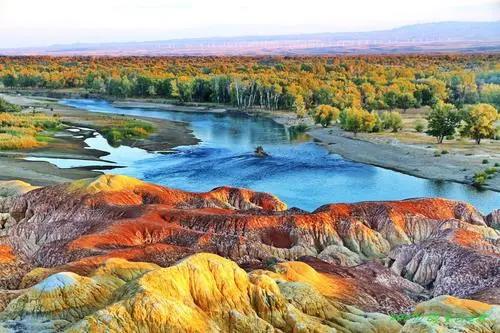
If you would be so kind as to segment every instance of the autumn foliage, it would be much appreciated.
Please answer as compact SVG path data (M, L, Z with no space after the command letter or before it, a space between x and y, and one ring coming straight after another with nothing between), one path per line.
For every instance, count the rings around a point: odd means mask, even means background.
M295 110L300 114L319 105L329 105L342 110L348 108L362 108L368 111L398 108L404 110L425 105L432 106L441 100L460 107L481 101L495 105L499 100L499 54L482 54L478 55L457 55L353 56L331 57L0 57L0 80L6 88L43 88L47 89L80 88L92 93L121 97L150 97L173 98L183 102L206 102L230 104L240 108L255 108Z

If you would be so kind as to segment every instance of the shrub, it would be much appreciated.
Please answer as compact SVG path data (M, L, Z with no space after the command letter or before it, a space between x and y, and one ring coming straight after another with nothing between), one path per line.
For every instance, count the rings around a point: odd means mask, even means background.
M482 187L486 182L488 178L487 174L483 172L478 172L474 174L473 179L473 185L478 187Z
M382 114L381 119L382 125L384 129L391 129L393 133L394 132L397 132L403 128L403 124L401 116L398 112L394 111L388 112L387 111Z
M492 168L487 168L484 172L488 175L493 175L497 173L499 171L494 167L490 167Z
M415 125L415 130L420 133L424 132L425 128L425 126L422 120L418 120Z

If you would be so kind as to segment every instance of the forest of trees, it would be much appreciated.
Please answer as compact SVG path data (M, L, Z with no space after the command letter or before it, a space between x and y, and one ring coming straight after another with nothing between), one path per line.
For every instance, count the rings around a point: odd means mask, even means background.
M460 108L464 105L481 102L500 107L500 55L415 56L297 57L222 57L23 57L0 57L0 80L7 88L84 88L92 93L118 97L151 97L174 98L182 102L208 102L230 104L240 108L258 108L287 110L312 109L320 105L329 105L341 110L353 107L369 111L378 110L405 109L427 105L433 106L440 100Z
M427 133L436 137L439 142L454 132L458 124L465 121L468 125L462 130L462 134L470 136L480 143L481 138L495 136L496 111L500 108L500 54L477 54L471 55L346 56L332 57L0 57L0 84L7 88L17 89L30 88L58 89L79 88L93 94L117 98L138 97L175 99L181 103L194 102L207 102L230 105L242 109L286 110L296 112L298 117L304 117L310 112L317 123L327 126L334 122L339 122L341 127L353 133L386 130L397 131L402 128L400 113L390 111L398 108L404 114L408 109L428 106L432 109L427 118L429 126ZM483 105L479 108L470 108L471 105Z

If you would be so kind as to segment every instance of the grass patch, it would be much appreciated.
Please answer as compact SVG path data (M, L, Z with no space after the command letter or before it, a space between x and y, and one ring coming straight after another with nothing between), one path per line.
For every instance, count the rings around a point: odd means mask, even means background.
M0 150L6 150L27 149L36 148L44 145L44 143L38 141L35 137L31 136L17 136L9 134L4 133L0 133Z
M13 104L10 103L1 98L0 99L0 112L19 112L21 111L21 107L17 105Z
M40 134L35 136L36 140L41 143L49 143L53 141L55 139L52 136Z
M125 140L143 139L147 137L155 131L153 125L148 122L132 119L120 119L114 118L110 125L103 127L101 130L102 135L106 138L110 145L117 146Z
M12 150L37 148L45 145L51 140L50 136L44 134L45 131L53 131L62 126L58 117L52 117L39 113L4 112L0 112L0 150Z

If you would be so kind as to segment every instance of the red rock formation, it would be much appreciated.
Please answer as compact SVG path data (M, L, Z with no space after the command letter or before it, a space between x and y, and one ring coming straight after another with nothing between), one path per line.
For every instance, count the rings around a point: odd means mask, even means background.
M8 222L2 230L1 245L9 246L16 257L22 258L29 266L49 268L44 270L37 270L25 277L23 286L28 287L56 271L69 271L86 275L111 257L118 257L133 261L148 261L165 267L188 255L199 252L211 252L230 258L244 267L260 267L271 261L295 260L306 255L336 266L354 266L375 260L386 261L394 272L424 286L435 296L447 292L453 295L465 296L499 284L494 267L498 267L498 232L487 226L482 215L469 204L442 199L418 199L390 202L371 202L325 205L310 213L297 210L285 210L286 206L274 196L243 189L221 187L206 193L191 193L145 183L128 177L107 175L97 178L33 190L21 196L6 198L0 201L0 211ZM428 278L420 278L420 274L408 275L408 263L417 262L415 255L422 256L418 249L428 243L434 244L439 238L453 245L455 258L468 257L472 252L484 266L483 283L471 289L472 279L460 280L449 270L433 270ZM365 304L366 308L377 309L384 303L388 309L401 300L402 307L410 306L419 297L416 286L407 280L407 287L398 288L397 284L406 285L382 266L361 266L350 270L355 279L363 282L362 276L381 276L392 281L386 288L397 291L398 297L384 300L361 284L356 289L376 300ZM443 260L418 262L416 272L426 271L427 266ZM451 253L440 249L432 258L440 258ZM433 282L438 280L443 281L450 278L446 285L455 285L451 288ZM19 274L16 281L20 283L23 276ZM468 265L466 260L460 260L461 265Z

